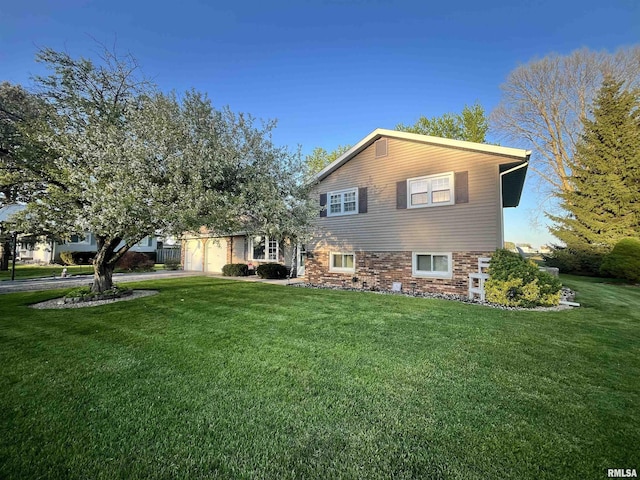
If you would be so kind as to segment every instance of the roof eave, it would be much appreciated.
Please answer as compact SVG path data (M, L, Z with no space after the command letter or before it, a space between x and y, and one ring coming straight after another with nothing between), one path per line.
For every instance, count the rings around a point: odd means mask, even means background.
M529 155L525 162L514 162L500 165L500 180L502 183L502 204L503 208L517 207L519 205L521 198L529 162Z
M440 146L468 150L520 159L521 163L528 161L532 151L507 147L437 137L379 128L372 132L326 167L315 175L312 179L312 183L321 181L375 141L384 136L386 137L402 139Z

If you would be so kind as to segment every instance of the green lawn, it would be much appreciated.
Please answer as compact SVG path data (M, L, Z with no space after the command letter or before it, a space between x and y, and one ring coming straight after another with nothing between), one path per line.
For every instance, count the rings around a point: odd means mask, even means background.
M15 280L31 279L35 278L50 277L54 276L59 277L64 267L48 265L44 266L30 265L16 265ZM71 275L93 274L93 267L90 265L78 265L76 266L67 266L67 273ZM5 280L11 280L11 264L8 271L0 271L0 281Z
M576 277L568 280L584 307L568 312L514 312L452 302L360 293L317 290L196 277L142 283L161 292L158 296L89 309L45 311L27 309L27 304L61 295L53 292L0 295L0 478L94 479L131 478L343 478L606 479L606 468L640 468L640 288L593 283Z
M56 278L60 276L64 267L60 266L47 265L43 266L33 265L17 265L16 268L15 280L22 280L56 276ZM72 266L66 266L68 275L92 275L94 272L93 266L89 265L76 265ZM11 280L11 265L8 271L0 271L0 280ZM153 270L162 270L165 268L163 264L156 264ZM123 272L123 270L116 269L116 272Z

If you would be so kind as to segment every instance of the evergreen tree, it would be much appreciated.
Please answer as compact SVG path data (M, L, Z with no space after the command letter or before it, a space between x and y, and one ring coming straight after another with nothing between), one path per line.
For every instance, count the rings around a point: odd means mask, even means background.
M548 216L555 224L550 231L569 247L577 250L608 251L623 237L640 237L640 99L637 91L623 89L623 83L607 77L593 102L593 119L583 119L584 132L577 146L575 158L570 162L571 174L569 180L571 189L560 194L563 209L568 213L564 216Z

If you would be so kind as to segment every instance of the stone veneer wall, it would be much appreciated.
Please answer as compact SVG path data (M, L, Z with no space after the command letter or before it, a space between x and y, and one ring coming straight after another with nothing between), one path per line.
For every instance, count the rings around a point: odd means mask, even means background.
M452 252L453 274L452 279L435 279L412 276L412 252L355 252L356 258L356 266L355 273L335 273L329 271L329 251L316 251L307 259L305 275L309 283L321 285L329 285L362 288L362 282L367 281L367 288L378 288L382 290L392 290L392 282L401 282L403 291L410 292L413 288L410 282L416 282L415 291L423 293L434 292L449 294L468 295L468 273L478 272L478 257L491 257L492 252ZM352 281L353 277L357 277L358 281L354 285Z

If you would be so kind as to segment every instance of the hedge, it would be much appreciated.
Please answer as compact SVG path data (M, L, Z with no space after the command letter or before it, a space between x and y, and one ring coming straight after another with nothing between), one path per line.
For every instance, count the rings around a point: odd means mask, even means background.
M258 266L256 270L256 274L261 278L266 279L286 279L289 273L289 268L284 265L276 263L266 263Z
M128 251L120 258L116 264L116 268L127 271L152 271L155 263L148 255L140 252Z
M521 257L517 254L504 249L498 249L492 256L489 269L490 278L485 282L486 299L491 302L509 306L532 307L558 305L560 298L560 292L562 285L558 279L546 272L540 271L536 264Z
M249 274L248 265L243 263L239 263L233 264L227 264L223 266L222 271L223 276L248 276Z
M633 238L628 238L620 240L613 249L604 259L601 266L601 274L608 275L626 280L632 283L636 283L640 282L640 240Z

